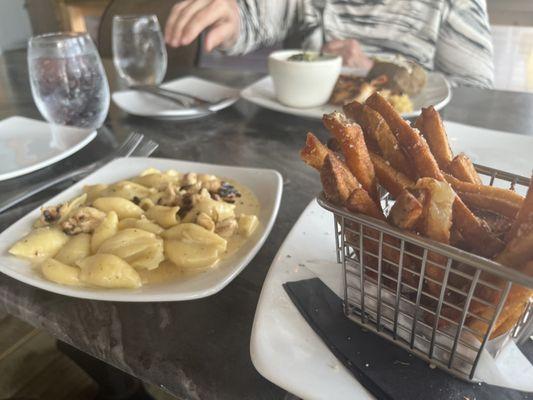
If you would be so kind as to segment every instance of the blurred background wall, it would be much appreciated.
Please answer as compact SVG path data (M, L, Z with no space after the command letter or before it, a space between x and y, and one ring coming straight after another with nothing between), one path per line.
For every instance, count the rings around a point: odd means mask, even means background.
M25 47L27 40L31 35L32 31L28 14L23 1L19 0L0 0L0 52L16 48Z
M88 31L96 41L100 17L108 4L115 0L0 0L0 52L25 47L27 39L33 34L65 30ZM486 0L492 25L495 54L495 87L503 90L533 91L533 0ZM201 65L205 66L230 68L243 65L247 68L263 71L266 67L265 58L268 51L264 51L241 58L233 58L229 59L218 54L203 56ZM149 2L172 1L174 0L145 0Z

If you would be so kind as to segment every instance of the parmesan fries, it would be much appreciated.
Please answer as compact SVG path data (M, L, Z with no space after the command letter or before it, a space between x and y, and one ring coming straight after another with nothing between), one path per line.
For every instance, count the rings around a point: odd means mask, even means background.
M335 140L334 151L327 148L311 132L301 156L304 161L320 172L325 196L331 202L352 212L367 215L441 243L453 245L529 275L533 275L533 182L525 198L512 190L484 185L469 158L465 154L453 155L440 115L431 107L424 109L414 126L405 121L389 102L377 92L370 95L364 103L352 102L343 106L346 117L338 113L324 115L324 124ZM403 261L406 273L402 279L414 290L422 290L421 302L430 308L441 295L444 283L448 284L442 315L447 318L447 324L459 322L461 307L469 308L465 323L474 331L483 332L488 329L487 322L494 314L505 280L483 271L480 275L485 284L477 286L472 301L465 304L466 296L462 294L468 291L471 283L463 265L453 263L452 268L462 273L451 273L446 283L443 265L447 258L427 249L424 263L418 250L413 247ZM509 331L517 321L532 295L532 290L514 284L493 330L493 337ZM378 185L387 190L395 202L384 215L378 196ZM373 251L375 246L371 238L379 232L374 229L362 243ZM387 261L397 266L399 254L388 253ZM424 282L418 281L422 265L425 264ZM393 237L383 238L390 243Z

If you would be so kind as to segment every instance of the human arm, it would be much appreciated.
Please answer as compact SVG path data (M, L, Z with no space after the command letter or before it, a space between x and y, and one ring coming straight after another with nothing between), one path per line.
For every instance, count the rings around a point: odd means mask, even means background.
M492 87L494 78L493 49L485 0L452 0L443 17L436 45L435 64L435 69L445 73L454 84L470 85L488 88Z

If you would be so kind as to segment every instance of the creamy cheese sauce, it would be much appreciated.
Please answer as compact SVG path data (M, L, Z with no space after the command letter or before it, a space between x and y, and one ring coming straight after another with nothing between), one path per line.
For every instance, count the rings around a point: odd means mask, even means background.
M184 271L167 260L161 263L159 267L151 271L145 270L137 270L142 280L142 284L152 284L166 282L178 279L183 279L200 274L212 268L216 268L219 261L232 255L250 238L242 236L237 233L227 240L227 249L222 257L216 262L212 266L195 270L190 270ZM246 214L259 216L260 204L257 198L251 190L245 186L231 179L221 178L222 180L227 182L232 185L241 193L241 197L236 199L235 206L235 215Z

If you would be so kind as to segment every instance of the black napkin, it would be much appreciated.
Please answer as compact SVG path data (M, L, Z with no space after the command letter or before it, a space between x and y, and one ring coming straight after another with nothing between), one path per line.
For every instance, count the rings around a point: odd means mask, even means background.
M410 354L405 350L369 331L365 331L343 315L342 300L334 293L318 278L294 282L290 282L283 285L290 298L310 325L334 354L351 372L360 383L378 399L439 400L512 400L533 399L533 394L527 393L486 384L475 384L464 382L438 369L430 369L427 363Z

